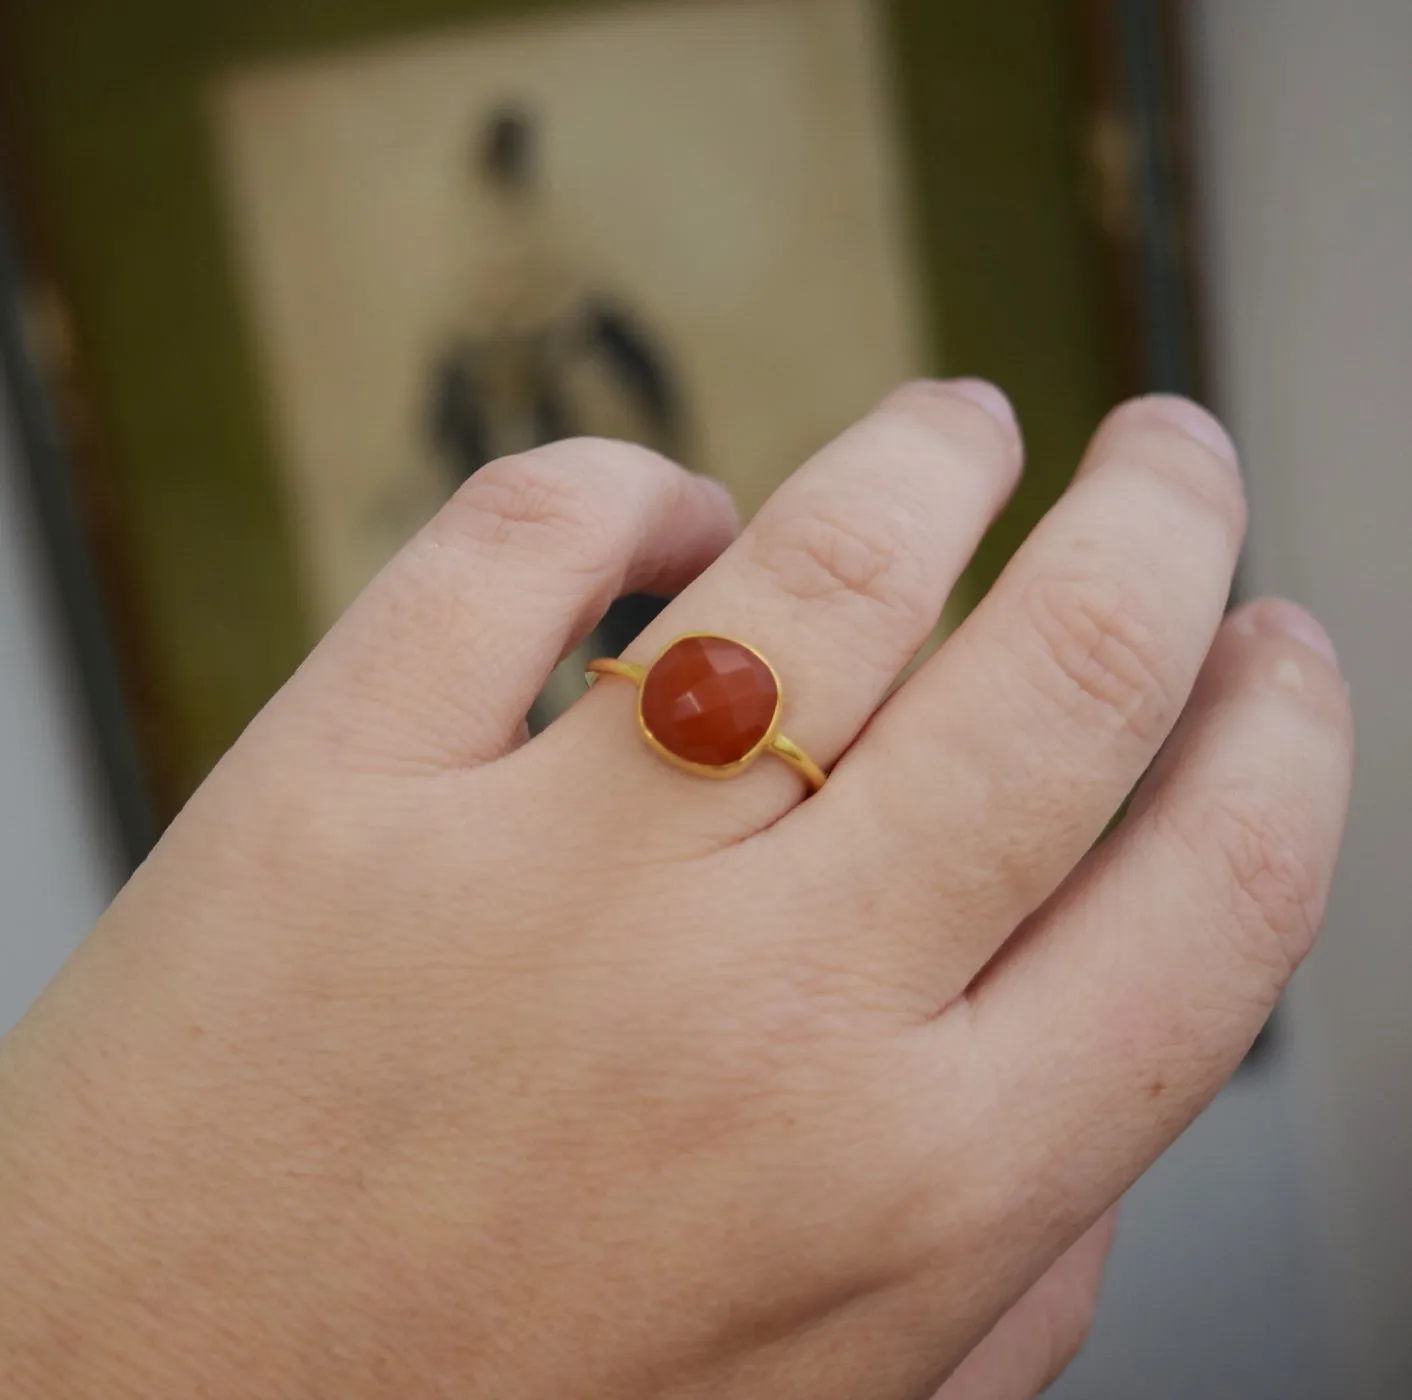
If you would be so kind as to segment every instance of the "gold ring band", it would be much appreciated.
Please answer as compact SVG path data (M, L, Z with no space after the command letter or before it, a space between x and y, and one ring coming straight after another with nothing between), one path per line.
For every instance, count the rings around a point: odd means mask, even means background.
M804 751L779 731L784 691L774 667L754 648L735 639L712 633L691 633L675 638L647 665L606 658L589 662L588 677L615 676L632 682L637 690L637 723L647 745L674 766L699 776L717 779L740 775L766 752L778 757L802 777L812 793L823 788L827 775Z

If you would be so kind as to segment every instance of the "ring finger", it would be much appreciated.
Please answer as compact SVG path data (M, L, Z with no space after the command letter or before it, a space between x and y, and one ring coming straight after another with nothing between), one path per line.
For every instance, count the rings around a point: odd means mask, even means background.
M647 663L678 635L703 632L736 638L759 650L776 667L784 694L781 730L826 769L848 745L937 623L943 604L983 533L1011 491L1020 470L1021 446L1013 415L1000 391L975 380L907 385L821 452L782 487L723 556L683 593L625 653L627 662ZM801 778L779 762L761 762L736 782L713 784L682 774L653 755L634 732L632 690L618 681L607 681L536 742L551 762L575 764L596 796L595 809L615 808L639 821L669 810L706 845L735 841L773 821L802 795Z

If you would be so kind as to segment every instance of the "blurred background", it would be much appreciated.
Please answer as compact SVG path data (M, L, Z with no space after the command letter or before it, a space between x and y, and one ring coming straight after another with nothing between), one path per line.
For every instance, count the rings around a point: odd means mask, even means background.
M1027 432L1030 472L937 630L954 625L1065 482L1088 433L1109 404L1147 388L1191 392L1223 412L1242 448L1252 502L1252 533L1238 592L1285 592L1318 611L1338 644L1358 715L1361 757L1349 836L1323 942L1254 1055L1214 1106L1130 1195L1093 1341L1054 1394L1074 1400L1403 1400L1412 1395L1412 743L1405 731L1412 672L1412 7L1403 0L1006 0L259 0L195 6L171 0L0 0L0 1030L17 1019L209 767L373 571L484 460L554 437L593 431L644 440L728 481L745 509L901 377L934 372L992 376L1012 393ZM616 607L594 644L617 648L657 605L639 598ZM540 700L544 723L576 694L571 664Z

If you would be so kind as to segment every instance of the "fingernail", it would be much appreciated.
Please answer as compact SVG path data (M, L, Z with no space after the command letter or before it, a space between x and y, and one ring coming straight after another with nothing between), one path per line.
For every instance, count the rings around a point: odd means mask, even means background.
M1149 395L1139 401L1146 412L1182 432L1223 460L1233 464L1237 463L1237 452L1230 435L1216 417L1199 405L1188 399L1173 395Z
M1298 642L1317 654L1337 669L1339 665L1336 651L1324 628L1305 610L1283 599L1270 599L1253 604L1242 610L1236 624L1237 629L1247 634L1260 633L1287 638Z
M736 508L733 495L729 487L720 480L704 473L696 473L697 478L710 490L730 505L733 512Z
M947 381L947 388L952 392L978 405L1004 427L1014 428L1017 424L1015 412L1007 396L994 384L978 378L967 377Z
M1282 624L1286 634L1323 657L1329 664L1337 668L1339 664L1337 653L1328 635L1319 623L1309 615L1298 609L1290 609Z

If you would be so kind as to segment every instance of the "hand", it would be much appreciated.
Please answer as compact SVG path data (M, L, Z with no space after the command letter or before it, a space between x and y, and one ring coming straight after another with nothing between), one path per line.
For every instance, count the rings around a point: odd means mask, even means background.
M497 1400L925 1396L953 1374L946 1397L1029 1397L1079 1343L1102 1261L1105 1213L1235 1068L1315 934L1333 866L1350 770L1347 698L1322 632L1290 604L1259 603L1221 621L1243 525L1242 488L1225 435L1193 405L1157 398L1120 408L1099 431L1076 481L958 634L886 699L1018 474L1021 443L997 391L968 382L904 388L795 475L735 543L733 510L719 489L626 445L575 441L487 467L378 578L221 764L0 1055L0 1370L8 1397L493 1397ZM815 798L773 757L719 784L676 772L639 741L631 685L611 678L528 744L522 718L553 663L620 592L687 586L629 656L644 661L679 632L720 631L758 645L785 679L787 733L834 773ZM1162 746L1127 816L1109 840L1094 844Z

